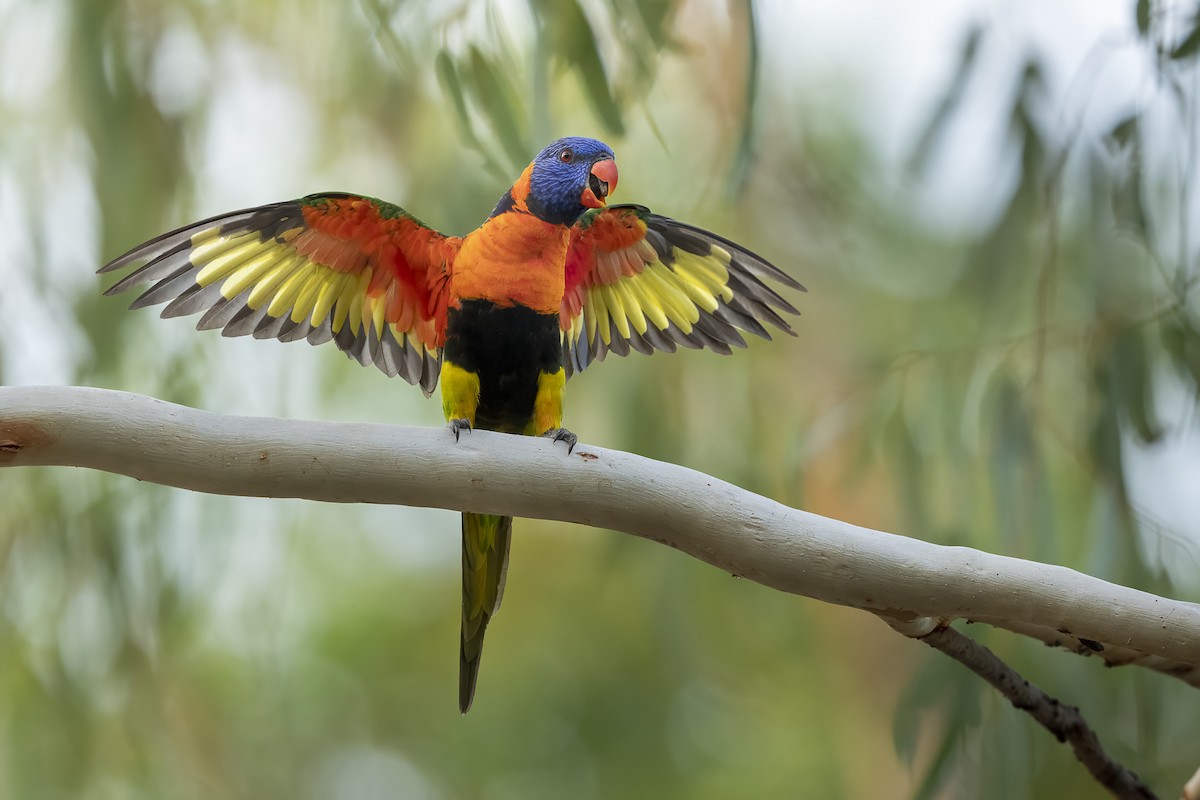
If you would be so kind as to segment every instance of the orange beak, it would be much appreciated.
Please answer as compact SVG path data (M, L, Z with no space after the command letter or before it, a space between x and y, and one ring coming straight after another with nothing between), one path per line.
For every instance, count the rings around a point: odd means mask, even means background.
M605 159L594 163L589 176L589 184L582 193L580 199L581 204L590 208L600 208L605 206L607 196L615 189L618 179L618 172L614 159Z

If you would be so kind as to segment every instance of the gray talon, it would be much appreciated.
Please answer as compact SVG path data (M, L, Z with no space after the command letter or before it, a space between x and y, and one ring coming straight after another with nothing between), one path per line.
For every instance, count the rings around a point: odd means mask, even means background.
M449 421L449 427L454 433L456 441L457 443L462 431L470 432L472 429L470 422L464 418L457 418Z
M578 440L577 435L565 428L559 427L547 431L543 436L551 438L553 442L566 442L568 446L568 455L572 452Z

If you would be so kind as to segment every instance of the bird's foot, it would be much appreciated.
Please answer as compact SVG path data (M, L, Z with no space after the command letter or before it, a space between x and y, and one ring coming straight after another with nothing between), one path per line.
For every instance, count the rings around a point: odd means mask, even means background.
M468 419L462 418L457 418L449 420L449 428L454 433L456 442L458 442L462 431L471 432L472 426Z
M568 454L570 454L577 443L578 439L577 435L565 428L560 427L551 429L542 434L544 437L551 438L553 442L563 442L567 443L568 449Z

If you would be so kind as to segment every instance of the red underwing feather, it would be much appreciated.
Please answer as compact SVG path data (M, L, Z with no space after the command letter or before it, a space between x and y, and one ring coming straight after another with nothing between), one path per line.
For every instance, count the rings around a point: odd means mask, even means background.
M448 279L461 240L435 232L399 207L371 198L345 194L324 194L220 215L165 234L113 260L99 271L108 272L138 262L145 263L108 290L111 295L143 282L153 283L134 303L136 307L168 302L163 317L204 312L198 328L221 327L226 335L251 335L288 341L305 338L314 344L332 340L351 357L419 385L429 394L435 386L445 329Z

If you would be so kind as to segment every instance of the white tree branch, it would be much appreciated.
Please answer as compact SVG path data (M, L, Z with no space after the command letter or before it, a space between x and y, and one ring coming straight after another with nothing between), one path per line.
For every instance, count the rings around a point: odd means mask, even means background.
M450 430L217 415L123 392L71 387L0 388L0 466L83 466L177 487L220 494L411 505L559 520L618 530L673 546L718 568L777 589L876 613L901 632L918 638L957 618L984 622L1120 664L1138 663L1200 686L1200 605L1172 600L1089 577L1069 569L879 532L794 509L683 467L582 444L569 456L564 446L546 440L475 431L456 444Z

